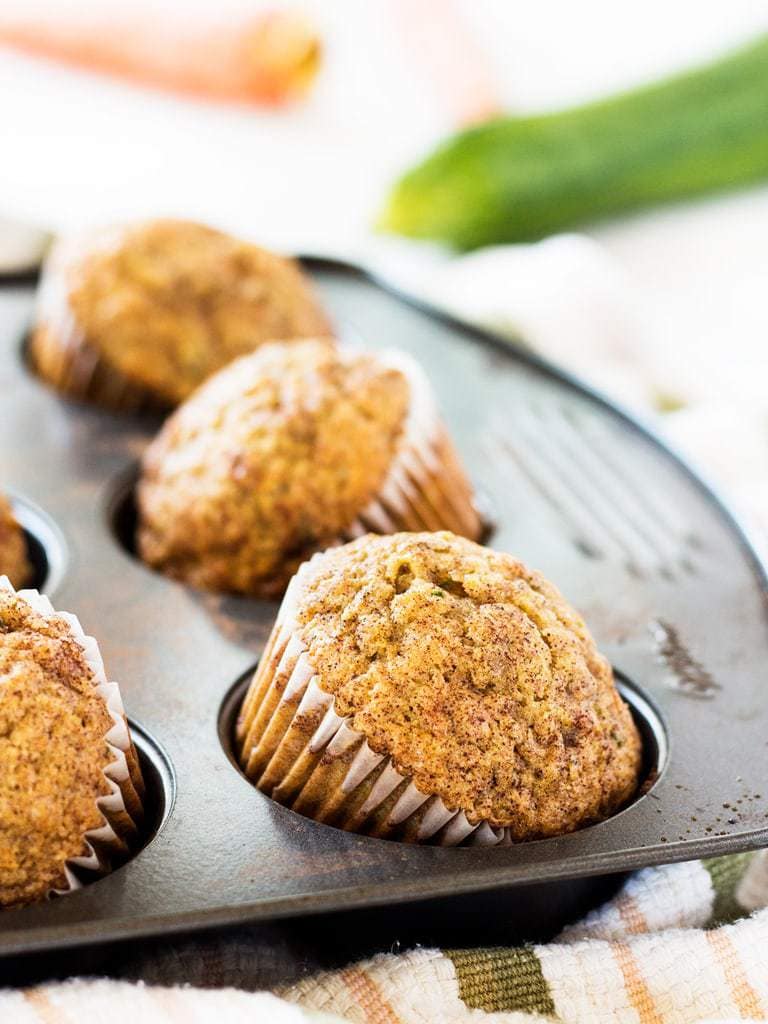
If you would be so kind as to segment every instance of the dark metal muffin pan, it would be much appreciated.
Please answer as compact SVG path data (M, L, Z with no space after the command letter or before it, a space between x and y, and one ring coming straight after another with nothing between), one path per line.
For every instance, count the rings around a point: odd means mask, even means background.
M323 260L306 260L323 296L342 328L372 347L399 346L411 352L427 369L454 437L495 526L491 544L514 553L552 578L586 617L600 646L613 661L646 739L648 777L644 794L612 819L570 835L498 849L444 849L410 846L347 834L303 818L271 802L244 779L228 756L228 740L236 688L256 662L275 616L276 604L200 593L151 572L130 553L132 468L158 423L69 404L36 380L24 363L22 339L31 314L32 286L16 284L0 290L0 482L14 494L25 527L45 556L46 588L57 608L72 611L100 642L109 676L119 680L152 789L150 838L139 854L112 874L65 898L0 914L0 953L8 955L214 925L387 906L412 923L428 908L453 920L475 910L538 915L553 927L606 891L605 878L646 865L744 850L768 843L768 616L765 569L733 518L706 486L653 435L584 386L533 356L403 300L352 267Z

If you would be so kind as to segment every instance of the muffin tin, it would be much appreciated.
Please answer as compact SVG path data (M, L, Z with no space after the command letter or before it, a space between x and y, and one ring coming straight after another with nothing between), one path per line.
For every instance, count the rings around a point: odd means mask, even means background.
M0 290L0 386L3 396L0 474L27 532L42 586L58 608L72 611L99 641L109 676L119 681L150 787L150 814L144 848L119 870L64 899L0 914L0 955L10 955L210 926L387 906L416 938L427 939L429 919L456 924L478 913L506 923L535 915L538 933L552 930L606 892L618 874L641 866L749 849L768 843L768 712L763 667L768 661L768 608L765 570L740 528L708 488L655 437L598 395L536 357L404 300L350 265L309 258L304 262L342 331L374 348L397 346L412 352L429 374L451 432L483 500L493 530L490 542L543 571L584 614L602 650L610 657L645 739L645 783L641 795L612 819L568 836L494 849L415 847L348 834L301 817L270 801L243 778L233 761L229 742L237 704L270 630L278 604L200 593L151 572L132 553L134 465L158 422L67 404L37 381L24 364L23 340L33 300L32 286L10 285Z

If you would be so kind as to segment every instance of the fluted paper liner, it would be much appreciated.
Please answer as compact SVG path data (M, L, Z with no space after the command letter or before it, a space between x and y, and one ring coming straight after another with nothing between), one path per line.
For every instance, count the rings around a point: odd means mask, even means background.
M136 752L130 737L123 704L117 682L108 682L97 641L85 633L77 617L67 612L56 612L48 598L35 590L27 589L16 591L6 576L0 576L0 587L24 600L35 612L47 618L53 616L64 620L83 651L85 660L94 676L96 691L103 700L114 723L105 736L105 742L114 759L102 771L110 792L97 798L96 803L102 818L102 824L83 833L83 853L67 860L63 866L67 886L53 890L52 894L61 895L82 887L78 871L102 874L109 873L113 859L124 859L143 817L142 803L144 787Z
M407 379L409 386L409 407L401 438L391 466L378 493L358 515L345 533L343 540L352 540L369 532L384 534L406 531L437 531L446 529L471 539L478 539L482 532L482 521L474 503L472 489L439 414L430 384L419 364L406 353L389 350L376 354L379 361L387 367L399 370Z
M446 846L467 845L493 846L509 841L508 831L483 821L471 822L462 810L450 810L439 796L421 792L412 781L397 770L389 756L372 751L363 733L353 727L351 718L337 715L334 696L324 691L297 630L296 607L307 562L289 584L269 642L245 698L237 724L236 741L242 769L262 792L305 816L348 830L381 838Z
M86 338L70 307L67 268L85 249L89 251L112 246L120 236L120 229L102 229L80 237L57 242L45 262L36 304L35 323L29 342L29 355L39 374L60 392L79 401L91 401L108 408L134 411L145 408L159 408L162 404L148 389L130 380L112 366Z

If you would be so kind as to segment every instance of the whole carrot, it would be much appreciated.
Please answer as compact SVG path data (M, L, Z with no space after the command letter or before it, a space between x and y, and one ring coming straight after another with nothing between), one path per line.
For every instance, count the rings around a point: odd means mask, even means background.
M318 34L300 14L285 11L271 11L236 26L192 26L182 23L159 23L155 20L106 21L0 20L0 44L32 56L60 62L83 70L110 75L138 84L215 101L231 101L264 106L278 106L299 97L308 89L319 67L321 50Z

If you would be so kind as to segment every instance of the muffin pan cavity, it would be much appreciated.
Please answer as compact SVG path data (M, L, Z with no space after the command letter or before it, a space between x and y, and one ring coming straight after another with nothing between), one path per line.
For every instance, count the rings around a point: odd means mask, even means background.
M33 571L32 578L26 582L25 586L50 595L55 592L66 575L69 558L66 541L62 532L51 517L36 505L24 497L11 493L10 498L15 517L23 530L27 546L27 555Z
M640 735L642 743L642 761L637 789L632 798L606 821L615 819L649 795L663 775L667 765L669 750L667 731L660 714L650 697L620 672L615 670L616 687L629 708ZM243 771L238 761L235 734L238 715L255 669L255 664L231 686L222 700L218 716L218 736L223 750L231 765L248 785L255 788L254 784ZM581 830L601 828L605 822L598 822ZM291 810L276 802L271 802L281 810L293 814ZM306 819L321 828L336 827ZM377 843L391 843L390 839L370 839ZM448 849L459 850L466 847L456 846ZM489 846L485 852L490 853L494 848ZM548 840L536 840L538 844ZM559 839L567 839L568 834Z
M667 731L661 716L650 697L638 686L625 677L620 671L614 670L617 688L622 698L628 706L641 737L642 747L642 758L638 788L634 796L625 807L618 811L616 816L650 794L661 778L667 766L669 751Z
M138 558L136 539L136 533L138 522L138 515L136 501L136 491L139 475L139 467L136 463L119 476L113 483L108 493L106 509L107 520L111 533L120 547L133 558Z
M224 752L230 763L246 782L248 786L252 788L252 783L243 772L238 762L235 741L235 733L238 715L244 698L253 675L257 666L253 665L236 680L227 691L221 703L218 714L217 725L219 741Z

